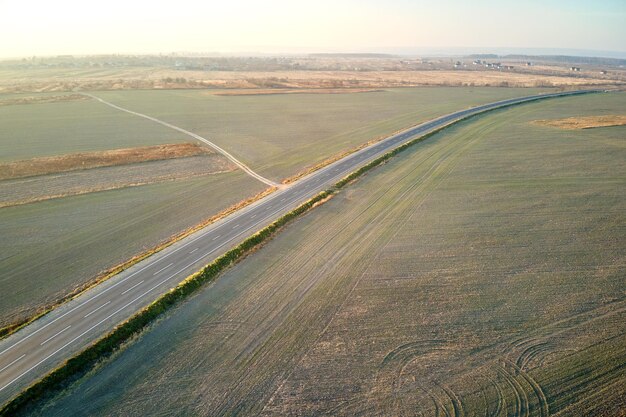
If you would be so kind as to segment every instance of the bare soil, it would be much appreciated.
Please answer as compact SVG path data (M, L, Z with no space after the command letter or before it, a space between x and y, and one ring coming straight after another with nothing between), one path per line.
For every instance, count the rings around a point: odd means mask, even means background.
M238 89L218 91L212 91L208 94L220 96L231 96L254 95L264 95L287 94L344 94L355 93L378 92L383 90L377 89L347 88L304 88L300 89Z
M587 129L601 127L621 126L626 125L626 115L606 115L604 116L584 116L550 120L537 120L533 122L534 124L560 128L568 130Z
M101 167L124 165L134 163L179 158L214 153L198 144L190 143L181 143L141 147L127 148L104 151L77 153L47 157L41 157L0 164L0 180L20 178Z
M15 105L35 104L44 103L61 102L72 101L89 100L89 97L81 94L70 94L68 95L62 95L40 96L28 96L13 98L0 99L0 106Z

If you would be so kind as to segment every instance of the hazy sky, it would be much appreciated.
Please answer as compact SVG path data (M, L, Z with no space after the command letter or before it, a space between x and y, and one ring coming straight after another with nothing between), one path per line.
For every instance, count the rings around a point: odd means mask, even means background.
M0 57L13 57L39 55L121 53L167 53L175 51L210 52L228 52L249 51L270 52L319 50L340 51L371 51L387 48L507 47L566 48L626 52L626 0L438 0L432 1L410 0L327 0L305 1L294 0L164 1L109 0L103 1L73 0L0 0Z

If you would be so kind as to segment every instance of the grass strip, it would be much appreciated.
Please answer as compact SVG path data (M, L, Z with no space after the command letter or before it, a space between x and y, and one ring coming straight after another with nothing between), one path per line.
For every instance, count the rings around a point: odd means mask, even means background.
M508 104L474 113L446 124L401 145L373 160L340 180L327 190L321 192L293 210L287 213L258 232L247 238L243 242L216 259L201 270L185 279L177 286L121 324L109 333L20 393L0 410L0 417L23 414L33 407L34 402L53 396L91 370L99 362L109 357L117 350L171 308L195 292L205 284L214 281L221 272L240 260L274 235L281 227L330 198L336 192L372 169L384 163L389 159L413 145L429 138L452 125L480 116L488 112L548 98L555 98L560 96L541 97L521 102Z

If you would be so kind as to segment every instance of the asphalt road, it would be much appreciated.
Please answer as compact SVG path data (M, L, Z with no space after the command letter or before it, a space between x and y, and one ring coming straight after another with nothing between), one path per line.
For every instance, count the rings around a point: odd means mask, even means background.
M110 331L115 325L123 321L173 287L182 280L266 225L373 159L412 139L454 121L476 113L515 103L532 100L538 98L584 93L589 91L549 94L502 101L457 112L432 120L395 135L352 154L308 176L201 230L137 264L58 308L0 342L0 404L4 403L64 361Z

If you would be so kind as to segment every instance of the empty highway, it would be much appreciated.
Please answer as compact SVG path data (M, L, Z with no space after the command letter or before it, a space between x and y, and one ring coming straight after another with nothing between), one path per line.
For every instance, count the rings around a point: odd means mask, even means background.
M356 152L303 178L193 234L160 252L153 255L58 308L0 342L0 405L5 402L64 361L113 329L115 325L127 319L184 279L255 232L370 161L414 138L421 136L454 121L484 111L516 103L547 97L584 93L590 91L578 91L552 94L507 100L456 112L419 125Z

